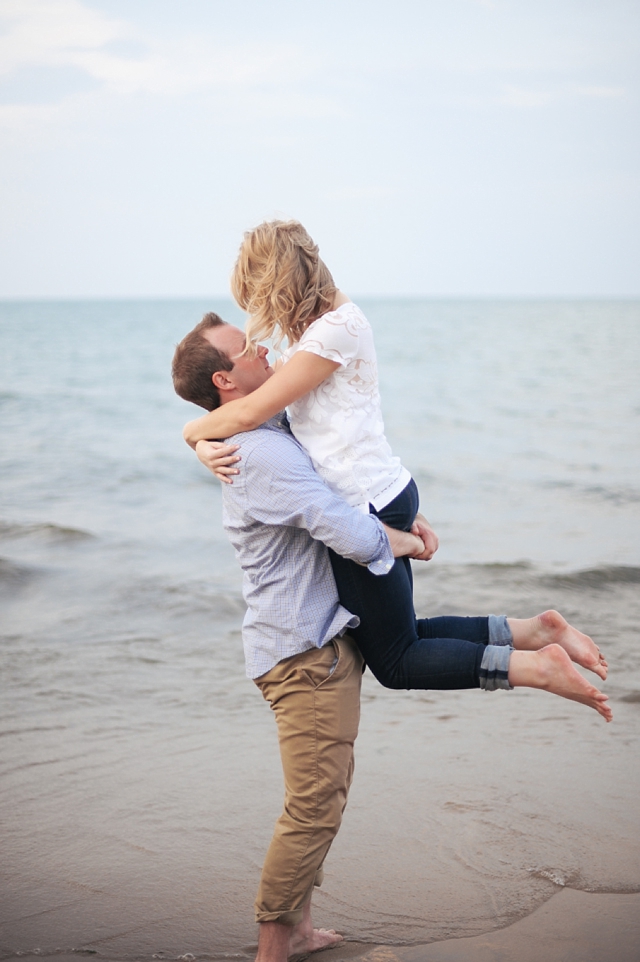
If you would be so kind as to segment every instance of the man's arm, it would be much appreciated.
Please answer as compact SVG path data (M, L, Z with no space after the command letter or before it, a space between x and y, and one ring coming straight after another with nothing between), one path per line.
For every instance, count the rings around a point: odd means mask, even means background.
M393 566L393 558L402 554L417 555L424 550L423 542L415 535L388 529L393 542L393 547L382 523L375 517L350 506L340 497L334 494L316 473L309 457L291 436L269 430L244 459L243 481L253 517L263 523L304 528L315 539L321 541L340 555L367 566L374 574L385 574Z

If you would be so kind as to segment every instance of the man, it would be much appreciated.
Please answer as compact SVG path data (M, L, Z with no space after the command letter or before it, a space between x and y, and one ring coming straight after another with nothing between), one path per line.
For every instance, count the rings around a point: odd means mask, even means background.
M313 930L310 912L311 891L321 882L323 862L340 825L353 772L353 744L357 734L362 657L346 629L357 630L360 647L367 651L366 624L372 613L358 610L356 617L340 604L327 547L339 558L351 558L374 576L384 576L393 569L394 557L426 558L434 553L419 537L384 526L374 515L365 515L333 494L314 472L310 459L290 433L285 415L278 415L254 431L242 434L243 468L232 486L223 486L225 526L244 571L244 595L248 608L242 628L248 676L254 679L276 716L285 782L285 804L264 863L256 905L260 932L257 962L283 962L292 952L310 952L341 940L334 931ZM445 680L438 685L404 685L400 687L497 687L534 686L588 705L610 720L611 714L604 696L572 667L571 659L606 678L607 666L591 639L571 627L557 612L546 612L536 618L420 619L418 644L402 644L409 655L429 637ZM272 375L264 346L253 359L244 354L244 334L209 313L177 347L173 364L174 387L179 395L209 410L255 391ZM455 632L434 639L428 632L446 622L482 622L484 632L474 678L462 683L447 683L448 647L457 644ZM389 646L394 649L393 626L389 626Z
M253 678L276 715L285 786L285 804L265 859L255 909L260 928L257 962L284 962L290 954L317 950L342 940L333 930L313 930L310 907L313 886L321 883L323 862L339 827L353 773L353 747L358 728L362 657L346 630L359 620L340 605L326 545L383 576L392 568L394 556L423 554L425 547L417 536L385 527L374 515L366 516L333 494L315 472L308 456L293 437L283 415L242 436L244 472L235 484L224 489L224 523L244 571L244 595L248 608L242 628L248 677ZM177 347L173 365L174 386L180 395L210 409L256 390L272 373L263 347L254 360L242 355L245 337L239 330L210 313Z

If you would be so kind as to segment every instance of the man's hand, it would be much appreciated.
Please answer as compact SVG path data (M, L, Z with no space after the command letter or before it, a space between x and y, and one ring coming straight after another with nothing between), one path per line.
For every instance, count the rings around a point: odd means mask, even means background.
M426 549L421 537L410 532L404 532L384 524L383 526L388 537L393 554L395 558L406 556L414 558L418 558L424 553Z
M419 537L423 543L424 550L418 555L411 555L417 560L422 560L426 561L430 560L438 549L439 545L439 539L427 521L422 514L418 513L411 530L411 533Z
M241 460L240 456L234 456L239 447L238 445L230 445L217 441L199 440L195 446L195 451L199 460L206 467L223 483L232 484L231 475L236 475L240 472L233 465Z

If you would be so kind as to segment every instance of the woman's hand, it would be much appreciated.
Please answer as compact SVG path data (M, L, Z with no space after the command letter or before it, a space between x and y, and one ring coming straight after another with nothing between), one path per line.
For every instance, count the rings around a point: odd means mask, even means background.
M424 547L423 553L411 556L416 560L430 560L438 549L439 545L439 539L427 521L422 514L418 513L411 529L411 533L418 536L422 540Z
M425 549L425 545L420 537L412 533L399 530L383 524L383 526L387 535L394 558L406 556L413 558L419 558Z
M241 460L241 456L236 456L235 452L239 450L239 445L230 445L223 442L200 440L195 446L195 451L199 460L206 467L223 483L232 484L232 480L230 476L239 474L239 470L232 466Z

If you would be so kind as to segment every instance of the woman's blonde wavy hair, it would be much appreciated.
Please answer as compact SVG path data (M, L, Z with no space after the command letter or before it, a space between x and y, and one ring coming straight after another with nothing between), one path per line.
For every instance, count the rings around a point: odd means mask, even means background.
M336 287L331 274L319 256L318 247L301 224L296 220L285 221L275 220L262 223L252 230L246 232L231 278L232 293L240 307L250 315L246 328L246 353L253 357L258 342L273 337L277 348L285 337L291 342L296 342L315 319L333 309Z

